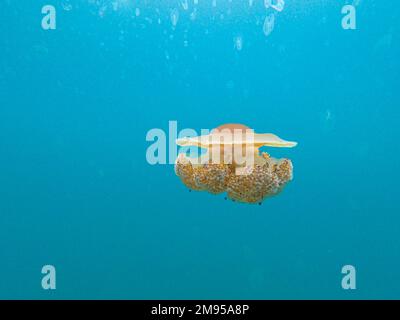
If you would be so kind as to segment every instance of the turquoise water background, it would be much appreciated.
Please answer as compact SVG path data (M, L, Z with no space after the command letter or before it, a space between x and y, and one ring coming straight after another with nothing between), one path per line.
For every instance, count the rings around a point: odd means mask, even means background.
M396 1L354 0L357 12L357 30L343 30L341 8L352 1L339 0L325 1L288 0L282 13L264 7L262 1L256 0L250 9L248 1L218 0L215 8L210 0L200 0L195 18L193 0L186 11L178 1L46 0L24 1L2 0L0 6L0 298L47 299L282 299L323 299L400 298L400 204L399 200L400 76L400 3ZM300 144L294 149L266 149L272 156L291 158L294 166L294 179L279 196L266 200L261 206L234 203L207 193L188 191L175 175L173 165L150 165L146 160L146 133L154 127L168 131L168 121L177 121L178 128L211 129L225 123L244 123L259 132L271 132ZM57 290L44 291L41 286L41 267L47 264L55 265L57 273ZM57 30L43 30L41 7L51 3L57 10ZM341 268L348 264L355 266L357 273L357 290L343 290ZM269 36L263 32L264 17L275 13L275 27ZM180 13L175 26L170 22L174 7Z

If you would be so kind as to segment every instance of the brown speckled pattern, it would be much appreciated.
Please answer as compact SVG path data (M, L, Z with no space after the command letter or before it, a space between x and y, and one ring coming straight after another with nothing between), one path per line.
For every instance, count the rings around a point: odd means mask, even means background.
M267 197L275 195L281 191L288 181L292 180L293 167L291 161L287 159L274 159L265 153L258 155L254 165L248 166L240 168L247 174L237 174L237 172L232 164L214 164L210 162L203 164L195 165L191 163L190 159L183 154L180 154L175 165L175 171L185 185L192 190L203 190L215 194L226 192L229 198L235 201L247 203L260 203Z

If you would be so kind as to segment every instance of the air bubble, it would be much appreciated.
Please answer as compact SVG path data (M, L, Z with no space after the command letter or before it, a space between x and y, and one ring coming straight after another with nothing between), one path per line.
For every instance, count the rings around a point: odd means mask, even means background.
M179 11L177 9L173 9L171 12L170 16L172 25L174 26L172 27L176 27L177 23L178 23L179 15Z
M279 12L283 11L285 4L284 0L274 0L272 1L271 2L271 7Z
M72 9L72 5L69 0L64 0L62 3L62 8L66 11L71 11Z
M188 10L188 0L181 0L181 4L183 9L186 10Z
M241 51L243 47L243 41L242 37L238 36L234 38L234 47L237 51Z
M267 15L264 21L263 30L265 36L269 36L272 32L274 28L275 22L275 16L274 14L270 14L268 15Z

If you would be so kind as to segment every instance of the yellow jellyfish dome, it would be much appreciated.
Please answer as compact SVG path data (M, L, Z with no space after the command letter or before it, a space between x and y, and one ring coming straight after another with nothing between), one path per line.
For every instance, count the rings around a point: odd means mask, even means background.
M266 153L260 153L259 148L263 146L278 147L294 147L298 143L290 141L286 141L273 134L257 134L247 126L240 124L226 124L213 129L209 135L178 139L177 144L181 146L196 146L208 149L207 153L199 158L190 158L183 154L179 155L176 161L175 168L176 173L187 187L194 190L205 191L215 194L226 192L229 198L235 201L250 203L260 203L265 198L279 193L288 181L292 180L293 172L293 167L290 159L274 159Z

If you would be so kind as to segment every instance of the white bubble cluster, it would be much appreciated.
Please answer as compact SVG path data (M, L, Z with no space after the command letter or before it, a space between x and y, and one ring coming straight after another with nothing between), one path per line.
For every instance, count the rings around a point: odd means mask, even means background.
M254 19L253 23L257 26L260 26L260 33L268 37L273 32L276 22L277 15L283 11L285 7L285 0L249 0L245 1L199 0L175 0L164 6L163 2L152 8L144 8L147 2L140 4L140 2L129 0L88 0L91 6L96 6L95 11L100 17L104 17L110 14L119 14L131 19L135 18L136 24L142 29L153 23L164 28L163 33L169 36L169 40L175 37L170 33L179 31L187 32L187 23L195 21L204 25L205 34L208 34L210 29L207 22L202 19L209 19L213 22L237 23L238 19L248 22ZM233 38L234 47L238 52L243 49L244 37L235 35ZM62 0L62 5L64 10L68 11L72 9L71 0ZM189 45L186 38L183 45ZM242 15L248 10L248 15Z

